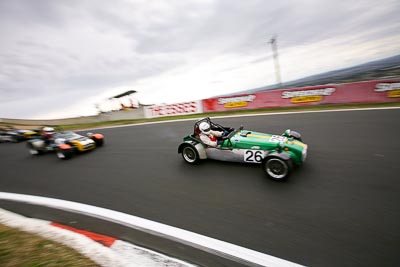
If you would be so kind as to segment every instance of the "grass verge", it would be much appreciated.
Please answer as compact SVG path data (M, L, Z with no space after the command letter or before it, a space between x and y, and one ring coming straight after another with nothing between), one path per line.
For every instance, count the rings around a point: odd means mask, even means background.
M36 235L25 232L0 224L0 262L2 267L21 266L32 267L47 266L99 266L99 265L70 248L59 243L48 240Z

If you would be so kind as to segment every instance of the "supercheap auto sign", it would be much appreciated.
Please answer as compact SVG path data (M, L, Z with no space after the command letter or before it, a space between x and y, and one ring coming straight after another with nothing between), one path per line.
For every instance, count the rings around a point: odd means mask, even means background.
M399 82L397 83L377 83L375 87L375 92L385 92L388 98L400 98L400 84Z
M324 100L324 97L331 96L335 93L336 89L335 87L312 87L297 89L274 90L254 93L255 94L237 95L226 97L214 98L203 100L203 112L224 111L238 109L251 109L269 107L278 107L311 104L316 104Z
M248 105L248 103L253 102L253 101L256 97L256 96L251 94L249 95L238 96L232 97L224 97L218 98L218 103L219 105L223 105L226 108L230 108L247 107Z
M294 91L286 91L282 92L282 98L285 99L289 99L293 103L297 103L316 102L320 102L322 101L324 96L330 96L334 93L336 89L332 87L328 87L330 88L313 89Z
M266 91L249 94L234 95L225 97L207 99L203 100L203 112L226 111L236 109L245 109L268 108L280 107L305 106L327 104L369 103L392 102L400 102L400 79L393 79L391 80L380 80L339 84L332 84L282 89Z

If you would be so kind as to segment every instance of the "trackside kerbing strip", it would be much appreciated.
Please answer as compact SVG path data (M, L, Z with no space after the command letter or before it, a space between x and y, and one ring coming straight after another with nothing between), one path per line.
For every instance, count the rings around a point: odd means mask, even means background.
M152 221L135 216L103 208L75 202L30 195L0 192L0 199L5 200L14 201L44 206L61 210L69 211L94 217L116 223L138 230L158 236L196 248L221 257L251 266L287 267L292 266L302 266L297 264L259 252L205 236L181 229Z

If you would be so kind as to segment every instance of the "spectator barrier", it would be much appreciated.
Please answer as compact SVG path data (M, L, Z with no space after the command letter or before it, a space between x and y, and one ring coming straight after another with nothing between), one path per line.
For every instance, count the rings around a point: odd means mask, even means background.
M394 102L400 102L400 79L392 79L390 80L380 80L340 84L332 84L283 89L266 91L249 94L241 94L207 99L203 100L203 112L211 112L228 111L242 109L273 108L278 107L310 106L314 105L331 104L371 103Z

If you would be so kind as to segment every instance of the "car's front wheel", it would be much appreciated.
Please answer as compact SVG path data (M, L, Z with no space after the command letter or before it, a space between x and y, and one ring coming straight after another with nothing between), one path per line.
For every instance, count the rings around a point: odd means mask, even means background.
M29 153L32 155L38 155L43 154L43 151L36 148L31 144L29 142L28 147Z
M289 176L291 172L292 168L292 164L290 160L285 160L278 157L270 157L268 158L267 158L263 161L262 166L268 177L273 180L278 181L286 181Z
M182 149L182 156L185 161L190 164L196 164L199 160L199 156L197 151L193 146L187 145Z
M103 146L104 142L104 139L98 139L96 138L92 140L96 141L95 142L97 147L99 147Z
M40 153L37 149L31 148L29 148L29 153L32 155L39 155Z
M59 149L59 147L56 151L56 154L59 159L65 159L63 160L71 158L73 154L73 150L72 148L70 149Z

